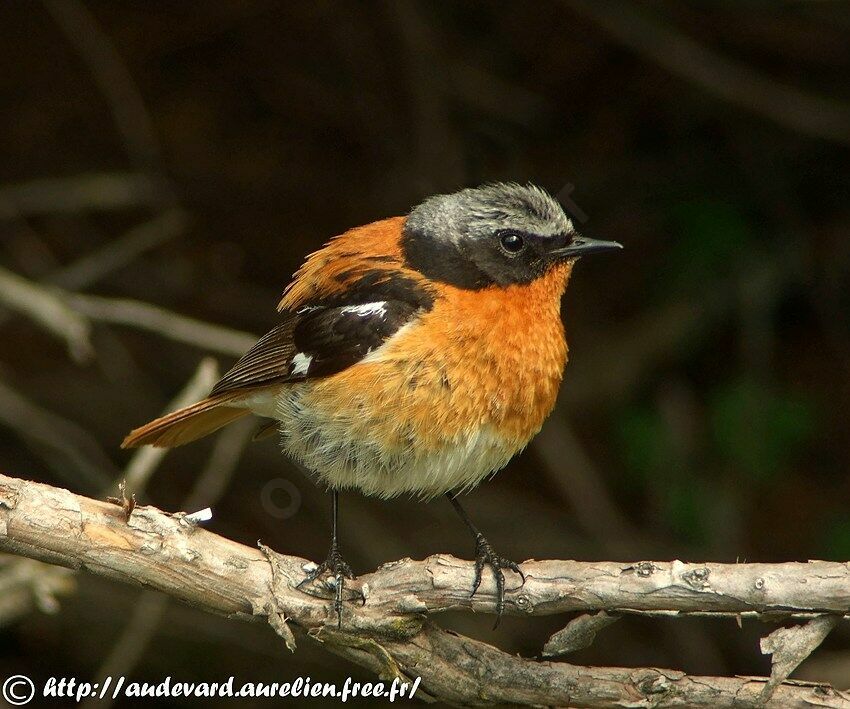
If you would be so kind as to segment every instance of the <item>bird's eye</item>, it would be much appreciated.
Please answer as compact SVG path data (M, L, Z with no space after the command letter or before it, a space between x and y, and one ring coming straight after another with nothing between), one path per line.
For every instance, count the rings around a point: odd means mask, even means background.
M514 255L520 252L524 248L525 244L522 236L512 231L502 232L500 236L500 245L505 252L510 255Z

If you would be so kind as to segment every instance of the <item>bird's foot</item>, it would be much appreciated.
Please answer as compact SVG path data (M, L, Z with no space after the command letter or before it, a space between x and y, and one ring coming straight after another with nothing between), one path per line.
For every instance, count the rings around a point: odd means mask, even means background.
M486 564L493 569L496 582L497 592L497 618L493 629L498 627L502 616L505 604L505 581L503 569L509 569L519 574L524 585L526 578L519 566L514 562L496 554L491 545L481 533L476 533L476 542L475 574L472 592L470 598L475 594L481 584L483 568Z
M343 594L345 579L354 579L355 577L350 567L342 558L336 543L333 543L326 559L306 576L295 588L301 589L305 585L310 584L325 573L330 573L335 591L334 608L337 614L338 627L341 627L341 619L343 604Z

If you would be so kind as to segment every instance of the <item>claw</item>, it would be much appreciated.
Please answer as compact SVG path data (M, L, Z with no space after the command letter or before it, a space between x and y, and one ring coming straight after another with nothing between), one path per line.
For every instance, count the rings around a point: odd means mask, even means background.
M329 552L327 559L306 575L304 579L295 586L300 590L303 586L311 583L325 573L331 573L335 585L334 606L338 621L338 628L341 628L341 619L343 607L343 592L345 579L354 579L355 577L349 565L342 559L337 545L333 544Z
M524 586L525 580L525 575L516 563L496 554L493 548L481 533L476 533L476 548L475 573L472 592L470 598L474 596L480 585L485 564L492 568L495 576L497 595L497 618L494 626L494 630L499 626L505 605L505 581L503 569L508 569L520 574Z

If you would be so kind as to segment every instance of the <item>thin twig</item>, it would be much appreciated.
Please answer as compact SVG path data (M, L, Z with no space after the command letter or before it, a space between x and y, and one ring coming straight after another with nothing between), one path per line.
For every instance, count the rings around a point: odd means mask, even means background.
M184 230L187 221L185 212L178 208L173 208L156 217L135 227L93 252L63 267L58 268L46 277L39 280L40 285L26 282L34 288L45 287L40 293L47 292L48 297L57 293L50 286L72 289L89 287L107 275L127 265L144 252L178 235ZM10 317L11 313L0 312L0 325L5 324Z
M164 204L169 201L170 186L164 178L132 172L82 174L57 178L41 178L17 184L0 185L0 218L18 218L22 216L55 213L79 213L91 211L103 211Z
M150 220L133 227L120 236L108 242L104 246L64 267L58 269L44 278L45 282L67 289L78 289L88 287L110 274L126 266L143 253L150 250L179 235L185 230L188 220L185 211L176 207L166 211Z
M143 170L156 169L160 162L160 153L149 114L129 71L113 43L102 29L94 16L83 3L76 0L43 0L45 7L86 64L111 110L117 130L122 137L131 159Z
M89 338L91 328L87 319L69 307L54 291L34 283L0 266L0 303L13 310L26 315L45 329L65 341L70 355L76 362L81 363L90 360L95 353Z
M142 301L112 298L68 292L51 286L40 285L0 267L0 304L27 315L51 332L65 340L75 361L83 361L93 356L94 351L89 340L90 320L119 324L157 333L169 339L212 351L239 357L257 341L256 336L243 332L197 320Z
M0 628L4 627L36 609L46 613L56 613L60 607L56 596L69 594L75 587L72 572L67 569L12 555L1 555L0 560Z
M101 489L115 476L115 468L109 457L91 434L76 423L44 409L0 379L0 423L14 431L34 448L40 452L60 480L67 484L93 490Z
M65 297L65 302L75 311L93 320L127 326L156 333L169 339L211 351L234 356L239 356L256 343L257 337L251 334L197 320L142 301L69 293Z

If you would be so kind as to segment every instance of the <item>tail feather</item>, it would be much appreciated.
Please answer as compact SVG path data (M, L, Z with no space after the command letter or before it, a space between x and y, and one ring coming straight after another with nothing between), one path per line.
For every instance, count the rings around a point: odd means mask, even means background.
M250 413L249 409L231 405L237 397L231 394L210 397L190 406L186 407L150 422L130 432L121 444L121 448L132 448L144 445L151 445L157 447L175 447L194 441L211 433L241 417Z

